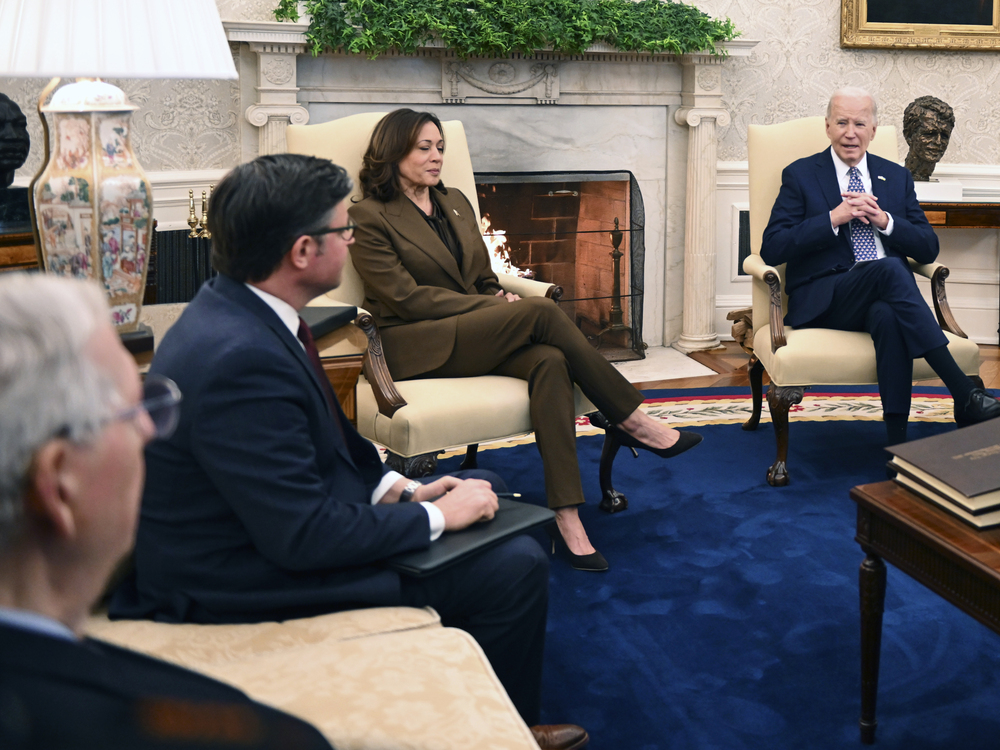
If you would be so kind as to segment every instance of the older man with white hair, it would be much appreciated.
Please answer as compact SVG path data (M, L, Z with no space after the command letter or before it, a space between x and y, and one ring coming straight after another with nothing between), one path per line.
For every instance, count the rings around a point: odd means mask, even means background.
M783 172L781 188L762 239L761 256L770 265L786 264L788 310L784 324L799 328L817 327L870 333L875 344L878 381L889 445L905 441L910 407L913 359L923 357L945 383L955 400L955 421L961 426L1000 416L1000 402L964 375L947 349L947 340L917 288L907 258L930 264L938 255L939 243L916 198L913 178L907 169L866 151L877 130L878 114L875 99L861 88L844 88L831 95L826 113L826 132L832 148L791 163Z
M45 275L11 274L0 278L0 748L298 747L330 749L320 734L306 723L256 703L237 690L209 678L84 636L85 619L112 571L132 546L144 476L143 447L152 439L168 434L176 424L180 395L172 381L154 377L141 384L135 364L111 325L108 307L97 285Z

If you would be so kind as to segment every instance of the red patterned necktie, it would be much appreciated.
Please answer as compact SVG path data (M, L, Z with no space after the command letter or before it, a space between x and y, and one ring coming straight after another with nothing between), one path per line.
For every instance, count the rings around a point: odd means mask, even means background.
M870 223L865 223L858 219L852 219L850 223L851 242L856 262L876 260L878 256L875 242L874 229ZM855 167L851 167L849 173L848 192L865 193L859 170Z
M338 410L335 405L337 403L336 398L322 365L318 351L310 329L304 320L300 316L297 337L303 344L307 355L320 382L332 412L336 415Z

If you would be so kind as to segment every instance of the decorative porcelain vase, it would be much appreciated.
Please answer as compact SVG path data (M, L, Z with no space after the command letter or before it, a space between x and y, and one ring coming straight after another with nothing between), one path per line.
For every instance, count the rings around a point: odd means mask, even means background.
M119 88L100 81L82 81L60 88L44 110L52 116L52 156L35 185L35 209L45 267L50 273L98 280L108 296L114 323L121 334L136 330L145 287L152 224L150 185L131 148L129 134L131 113L136 109Z

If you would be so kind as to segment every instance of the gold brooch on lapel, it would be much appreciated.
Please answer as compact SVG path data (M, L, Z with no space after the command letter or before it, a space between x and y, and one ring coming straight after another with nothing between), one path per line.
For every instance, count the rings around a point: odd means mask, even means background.
M883 176L878 174L877 179L884 181L886 181L886 178Z
M456 209L453 209L454 214L458 217L460 217L460 215Z

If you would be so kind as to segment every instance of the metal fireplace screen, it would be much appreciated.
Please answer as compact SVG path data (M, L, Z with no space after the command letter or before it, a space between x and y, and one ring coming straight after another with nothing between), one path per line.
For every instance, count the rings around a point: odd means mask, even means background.
M644 266L644 211L642 198L634 176L629 172L476 173L478 199L488 245L504 249L511 266L538 279L561 286L564 292L560 305L604 356L613 361L643 359L645 346L641 339Z

